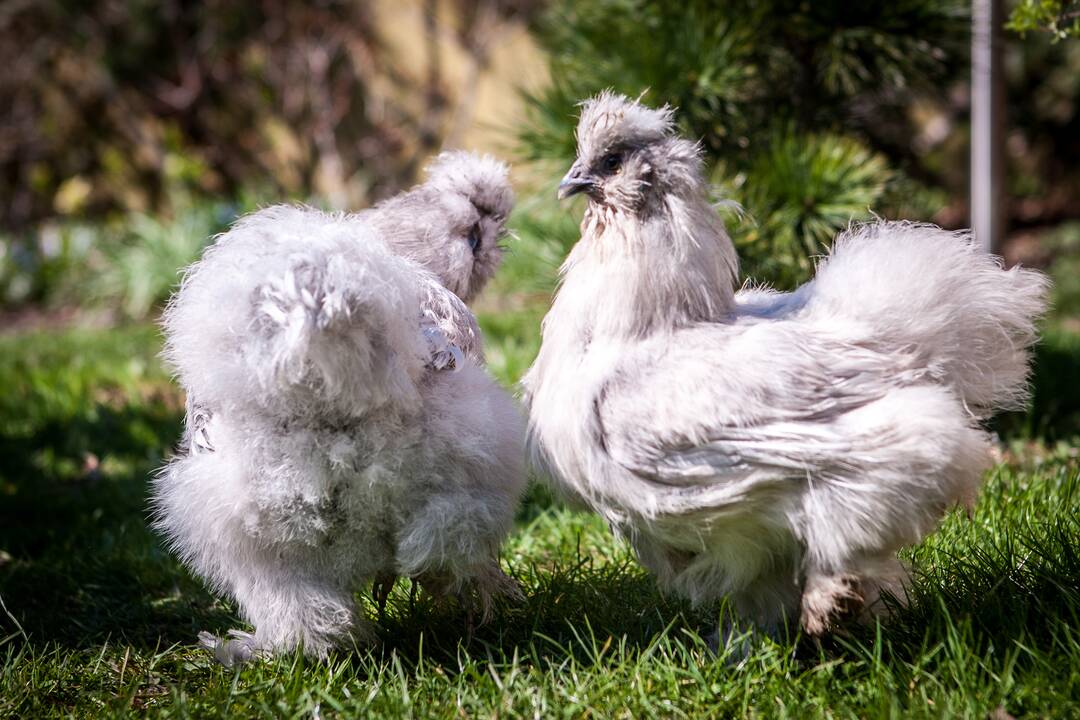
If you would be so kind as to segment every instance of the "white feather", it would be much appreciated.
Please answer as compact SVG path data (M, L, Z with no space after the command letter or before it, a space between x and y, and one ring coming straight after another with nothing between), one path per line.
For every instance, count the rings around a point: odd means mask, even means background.
M578 132L580 168L603 168L593 155L621 146L626 156L617 172L594 171L581 239L564 265L561 287L543 324L543 347L522 383L530 413L529 444L534 461L565 493L590 505L627 538L664 587L700 603L728 595L745 617L768 629L799 613L808 632L823 632L845 601L857 599L871 605L883 587L896 591L902 575L895 550L930 533L950 505L972 502L988 462L988 438L977 422L996 410L1022 405L1036 320L1045 307L1047 279L1032 270L1002 270L999 260L980 254L968 235L917 224L880 222L855 226L839 237L813 280L789 295L760 287L733 292L734 248L706 198L700 162L692 145L672 134L669 110L652 111L622 97L605 94L585 105Z
M223 662L239 662L261 652L287 651L299 646L320 657L333 647L368 635L353 594L371 580L405 574L446 592L475 591L482 601L509 588L496 560L524 485L523 422L514 402L482 369L479 332L472 314L428 272L391 251L373 229L374 210L359 216L330 215L304 208L273 207L243 218L189 269L164 318L167 357L189 395L188 441L154 481L156 524L185 563L217 591L236 599L243 617L255 626L254 636L239 632L230 639L202 638ZM455 371L438 371L440 352L449 356ZM466 242L446 231L446 242Z

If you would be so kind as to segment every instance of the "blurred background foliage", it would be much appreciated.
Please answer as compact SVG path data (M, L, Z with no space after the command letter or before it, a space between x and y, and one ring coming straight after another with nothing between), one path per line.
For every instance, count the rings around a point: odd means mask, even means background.
M1080 3L1076 0L1020 0L1013 9L1006 27L1021 33L1033 31L1049 32L1055 41L1071 37L1080 36Z
M213 232L221 231L236 214L263 202L293 199L341 209L363 206L412 184L425 160L444 145L468 143L482 74L490 68L496 48L520 33L540 5L530 0L497 0L406 3L329 0L307 3L271 0L250 3L174 0L0 1L0 199L0 304L60 306L104 299L128 315L143 316L162 300L176 280L176 269L191 260Z
M932 220L952 228L967 224L967 160L969 3L952 0L905 0L887 3L797 2L793 0L667 3L659 0L556 1L536 24L538 40L548 53L552 83L528 95L530 124L518 133L523 156L566 163L572 156L573 107L578 100L606 87L678 107L681 129L700 140L711 167L718 197L734 200L745 209L745 221L730 223L748 275L789 287L807 278L813 262L840 228L871 213ZM1011 36L1007 48L1012 229L1036 228L1080 215L1080 125L1080 46L1033 35L1025 40Z
M513 225L519 239L486 303L493 311L538 314L552 288L561 258L577 236L577 212L555 204L550 188L572 159L576 102L606 87L677 107L682 130L701 141L718 201L743 256L745 275L789 288L805 279L833 236L851 221L876 215L930 220L951 228L967 225L969 3L956 0L901 0L884 4L774 0L669 3L658 0L322 0L312 3L272 0L250 3L126 0L0 2L0 241L0 318L17 327L27 319L92 315L103 322L151 317L177 282L177 271L238 214L263 203L292 199L332 208L359 208L415 182L426 159L443 147L476 146L513 160L521 199ZM1062 29L1073 4L1023 0L1013 5L1004 63L1008 78L1009 260L1046 266L1061 258L1059 312L1080 313L1073 275L1080 196L1080 41L1057 41L1047 11Z

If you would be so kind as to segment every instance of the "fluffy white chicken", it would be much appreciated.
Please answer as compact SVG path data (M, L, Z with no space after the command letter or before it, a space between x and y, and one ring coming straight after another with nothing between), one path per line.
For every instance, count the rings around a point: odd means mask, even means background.
M898 593L906 576L895 552L931 532L950 505L972 502L989 459L989 439L979 422L994 411L1022 405L1036 320L1044 309L1047 280L1031 270L1003 270L997 259L979 253L968 235L919 224L879 222L853 227L839 237L813 280L789 295L760 288L736 293L737 255L706 193L698 147L674 133L671 113L606 93L584 103L577 131L578 157L559 187L560 198L583 191L590 197L579 240L562 268L562 284L543 325L542 350L523 382L530 417L528 442L535 461L560 487L601 513L664 587L701 604L727 595L741 618L768 632L797 617L808 634L824 634L845 614L873 606L883 588Z
M181 558L216 590L235 599L255 634L231 631L228 641L204 633L199 637L225 665L298 647L314 657L368 633L353 593L369 580L384 585L398 575L414 578L436 592L466 594L486 606L493 593L516 593L516 586L499 570L498 553L524 486L524 423L514 402L483 370L475 320L450 287L470 299L499 265L499 240L513 201L505 166L491 159L456 152L438 158L423 185L359 215L332 215L305 208L276 206L242 218L191 267L165 313L166 353L189 397L188 429L181 452L162 469L153 486L157 523Z

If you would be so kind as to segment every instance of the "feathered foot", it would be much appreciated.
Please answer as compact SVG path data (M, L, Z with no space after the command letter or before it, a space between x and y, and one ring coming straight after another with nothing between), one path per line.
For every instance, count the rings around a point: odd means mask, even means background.
M454 578L447 573L437 572L422 573L416 580L424 590L437 599L442 600L454 597L465 611L470 630L477 625L482 625L490 619L494 598L503 598L513 603L524 602L524 594L518 582L503 572L496 560L480 568L473 576L463 580ZM480 622L475 622L478 613Z
M222 665L227 668L235 667L248 662L258 656L259 649L254 635L238 630L228 630L228 638L220 638L204 630L197 635L201 645L212 652L214 658Z
M833 630L843 621L857 616L864 606L864 598L861 581L857 576L846 574L835 575L812 575L808 578L804 587L801 603L801 623L805 632L812 637L820 637Z
M397 580L397 576L392 574L387 573L376 576L372 585L372 597L378 606L380 618L384 615L387 602L390 595Z

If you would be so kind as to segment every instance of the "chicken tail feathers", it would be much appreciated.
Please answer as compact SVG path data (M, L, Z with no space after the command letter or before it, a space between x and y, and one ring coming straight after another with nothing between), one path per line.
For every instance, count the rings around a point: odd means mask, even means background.
M210 407L261 407L291 417L315 414L356 416L373 408L395 403L404 407L420 402L416 385L429 351L418 327L420 293L415 266L392 254L363 224L349 218L280 205L253 214L238 222L188 270L181 288L165 311L166 356L188 391Z
M258 357L252 357L254 369L261 374L263 387L284 389L299 386L314 390L326 400L338 398L369 407L413 393L415 378L422 370L426 348L416 326L419 311L411 277L397 277L396 259L375 250L360 261L308 250L291 256L283 272L257 287L251 298Z
M1001 259L981 252L969 232L952 232L927 224L881 221L852 226L837 238L831 253L820 265L806 309L816 316L855 323L854 332L881 350L912 353L930 377L953 388L971 412L982 418L996 411L1022 407L1027 398L1030 347L1037 341L1037 322L1046 310L1049 281L1043 273L1018 267L1004 270Z

